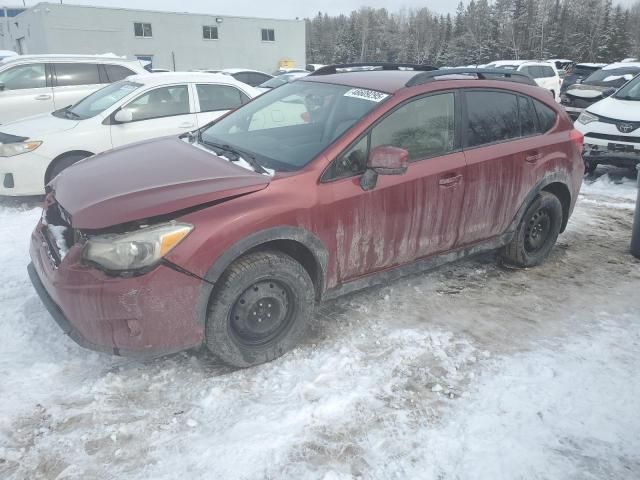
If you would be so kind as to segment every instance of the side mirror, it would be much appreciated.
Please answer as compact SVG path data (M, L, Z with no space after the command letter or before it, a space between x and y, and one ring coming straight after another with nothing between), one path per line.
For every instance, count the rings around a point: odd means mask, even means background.
M114 117L114 120L118 123L129 123L133 121L133 112L129 109L122 109L118 111L117 111Z
M614 88L609 88L602 93L603 97L608 97L615 93L616 91L616 89Z
M408 166L409 152L404 149L387 145L383 145L374 148L370 153L367 163L367 168L361 179L361 187L365 190L370 190L374 188L377 182L377 175L401 175L405 173Z

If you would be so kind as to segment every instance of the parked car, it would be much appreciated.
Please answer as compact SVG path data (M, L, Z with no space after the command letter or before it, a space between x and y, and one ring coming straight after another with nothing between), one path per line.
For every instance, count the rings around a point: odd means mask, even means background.
M298 68L281 68L277 70L272 74L275 77L281 75L289 73L309 73L307 70Z
M263 93L268 91L306 76L310 73L306 71L301 72L292 72L279 75L272 78L255 88Z
M120 80L130 75L147 73L138 61L106 56L28 55L5 59L0 65L0 124L39 114L47 113L71 105L107 84Z
M613 94L619 88L634 77L640 73L640 63L623 62L607 65L590 75L580 83L568 87L561 99L562 105L572 118L575 119L587 108L605 98Z
M237 80L253 87L255 87L265 82L271 78L273 78L273 76L266 73L254 70L244 69L225 69L220 72L231 76Z
M19 54L18 53L8 50L0 50L0 62L7 58L16 56Z
M311 63L313 64L307 64L306 67L305 67L308 72L313 72L320 69L321 68L325 67L327 65L321 64L315 64Z
M527 74L541 87L549 90L558 103L561 100L559 94L562 83L554 63L527 60L505 60L493 62L484 67L491 68L512 70Z
M600 63L579 63L570 68L563 80L561 88L561 99L563 94L569 86L581 83L583 80L594 72L599 70L607 64Z
M546 61L554 64L556 68L561 79L565 78L568 71L575 65L574 61L567 59L547 59Z
M92 157L62 172L49 184L43 215L31 238L29 275L41 298L63 330L83 346L116 354L156 355L205 345L228 364L245 367L275 359L295 346L303 336L317 302L480 252L498 249L504 261L524 268L540 264L549 254L559 233L563 231L574 207L583 176L582 137L559 105L541 88L494 75L490 81L479 75L452 75L451 71L392 70L388 64L385 69L337 73L329 67L258 97L193 135L144 142ZM291 116L276 127L263 119L281 119L281 111L293 105L303 106L306 115Z
M596 169L598 164L608 164L623 167L635 168L640 161L640 74L609 97L587 107L580 115L576 123L576 128L585 135L584 156L587 172L592 172Z
M240 106L259 94L256 90L228 76L192 73L159 73L151 75L131 76L95 92L74 105L56 111L0 126L0 194L13 196L42 194L46 183L67 167L85 158L112 148L156 137L181 134L203 126L230 110Z

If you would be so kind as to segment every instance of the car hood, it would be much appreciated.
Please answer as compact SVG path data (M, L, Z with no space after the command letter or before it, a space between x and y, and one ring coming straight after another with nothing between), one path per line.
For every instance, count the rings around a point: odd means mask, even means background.
M616 89L611 85L605 86L601 85L587 84L581 83L583 84L575 84L568 87L565 94L571 97L575 97L584 99L588 100L593 99L603 98L606 91L609 90L612 92Z
M613 97L609 97L596 103L588 108L588 111L594 114L616 120L632 122L640 122L640 101L633 101L617 99Z
M78 125L79 121L60 118L56 117L50 113L33 116L1 125L0 126L0 132L21 137L25 137L29 139L38 140L47 135L55 135L73 129Z
M168 214L200 205L264 189L272 178L246 169L175 137L168 137L138 143L106 152L86 159L63 171L49 185L57 201L70 216L72 227L82 229L101 229L130 222Z

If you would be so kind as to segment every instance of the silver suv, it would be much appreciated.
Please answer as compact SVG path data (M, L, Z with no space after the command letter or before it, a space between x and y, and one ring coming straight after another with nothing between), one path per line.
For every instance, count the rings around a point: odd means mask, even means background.
M107 56L47 55L8 57L0 62L0 125L29 116L51 112L75 103L106 84L123 79L129 75L147 73L139 61Z

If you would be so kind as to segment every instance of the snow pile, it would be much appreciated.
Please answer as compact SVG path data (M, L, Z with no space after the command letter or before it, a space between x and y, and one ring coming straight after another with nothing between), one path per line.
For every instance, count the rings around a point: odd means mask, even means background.
M582 201L612 208L635 209L637 193L637 183L635 179L625 178L613 179L609 174L605 174L593 181L589 180L584 181L580 191Z
M64 236L68 228L64 226L48 225L47 227L50 232L54 238L59 251L60 258L64 259L67 254L69 249L65 236Z

